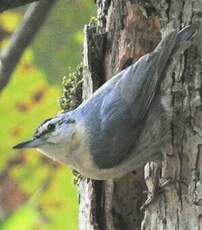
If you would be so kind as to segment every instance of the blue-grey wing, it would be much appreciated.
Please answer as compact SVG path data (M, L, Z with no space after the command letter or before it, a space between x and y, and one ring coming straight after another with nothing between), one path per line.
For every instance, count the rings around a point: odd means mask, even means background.
M99 168L110 168L115 166L128 155L138 140L138 138L144 125L145 117L150 107L159 85L163 78L164 69L170 55L178 40L176 32L173 32L164 39L162 41L153 52L144 56L137 62L120 73L103 87L100 88L98 92L92 99L96 105L93 114L95 121L92 123L97 125L93 127L93 134L91 143L92 153L95 162Z
M145 78L144 87L141 89L138 88L140 83L139 82L144 75L138 75L137 66L133 65L126 70L122 72L122 75L108 94L103 99L97 119L99 120L99 132L96 136L97 143L94 141L96 148L94 151L94 162L97 164L99 168L110 168L120 163L120 161L124 159L133 147L138 139L144 124L144 119L146 114L148 110L152 99L155 92L155 88L154 81L147 81ZM150 69L150 75L155 74L155 70L152 66ZM148 57L145 56L143 61L147 61Z

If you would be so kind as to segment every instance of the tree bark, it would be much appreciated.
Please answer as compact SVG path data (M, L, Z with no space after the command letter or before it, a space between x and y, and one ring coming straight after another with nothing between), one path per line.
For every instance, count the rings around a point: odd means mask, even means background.
M161 87L170 103L172 114L170 127L171 131L170 143L163 147L162 154L164 158L161 164L153 162L148 164L143 168L129 174L122 178L111 181L94 181L87 179L81 180L78 187L80 200L79 229L84 230L101 230L105 229L116 230L148 229L152 230L165 229L202 229L202 141L201 137L202 131L202 91L201 87L202 67L201 63L202 53L202 33L200 26L198 37L185 54L171 61L166 74L166 78ZM83 96L84 100L104 82L109 79L123 68L154 48L161 38L173 29L178 29L192 23L198 23L202 21L202 0L118 0L97 0L97 23L86 26L84 31L85 35L84 48L84 71ZM157 191L151 203L146 203L143 210L140 209L146 199L145 191L147 188L149 192ZM160 177L156 183L156 173ZM149 193L147 198L152 198Z

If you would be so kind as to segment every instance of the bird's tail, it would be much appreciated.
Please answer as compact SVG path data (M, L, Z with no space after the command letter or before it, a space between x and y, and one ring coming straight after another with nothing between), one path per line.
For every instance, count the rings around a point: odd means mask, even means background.
M189 48L195 35L196 35L198 28L197 24L193 24L185 27L181 30L177 32L175 31L172 32L162 40L156 48L155 51L159 52L159 57L158 62L160 63L156 63L159 65L159 75L160 77L170 56L172 53L172 56L178 53L182 53L188 48Z
M185 27L177 33L177 37L179 41L183 42L184 41L191 41L196 34L199 28L198 24L193 24Z

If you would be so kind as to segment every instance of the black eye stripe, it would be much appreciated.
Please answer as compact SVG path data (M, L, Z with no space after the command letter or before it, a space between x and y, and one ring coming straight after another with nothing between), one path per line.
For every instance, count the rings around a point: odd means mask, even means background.
M46 120L39 126L34 135L34 137L39 138L46 135L48 133L52 132L55 128L56 127L55 124L50 122L46 127L46 128L44 127L43 129L43 125L47 122L51 120L53 118L50 118ZM72 124L76 122L77 121L71 118L67 119L64 118L62 119L58 121L57 120L57 125L59 126L63 124L63 123Z
M51 123L49 123L46 128L47 129L45 129L42 131L40 131L40 129L45 122L43 122L36 131L34 135L34 137L38 138L48 133L52 132L55 128L55 124ZM48 120L50 120L49 118Z
M71 123L75 123L75 120L73 119L68 119L66 122L70 124Z

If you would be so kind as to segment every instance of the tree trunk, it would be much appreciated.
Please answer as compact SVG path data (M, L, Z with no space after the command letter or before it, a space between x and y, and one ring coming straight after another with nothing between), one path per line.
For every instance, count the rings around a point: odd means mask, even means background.
M162 153L164 158L160 165L155 163L146 164L145 168L133 172L119 179L108 181L94 181L87 179L80 180L79 187L80 208L79 225L80 230L109 230L118 230L149 229L153 230L164 229L202 229L202 170L202 141L200 137L202 133L202 111L201 98L202 94L201 87L202 83L201 79L202 69L201 61L202 55L202 33L200 28L198 39L185 54L171 61L162 88L172 107L171 130L171 139L163 149ZM127 65L136 61L140 57L153 49L163 36L173 29L178 29L186 25L202 21L202 0L101 0L97 0L97 21L92 23L85 27L84 56L84 63L83 73L84 77L83 90L83 99L85 99L102 84ZM157 191L151 203L146 203L143 210L140 209L147 197L151 199L151 193L145 196L144 190L151 192ZM156 183L156 175L160 166L160 170L158 183Z

